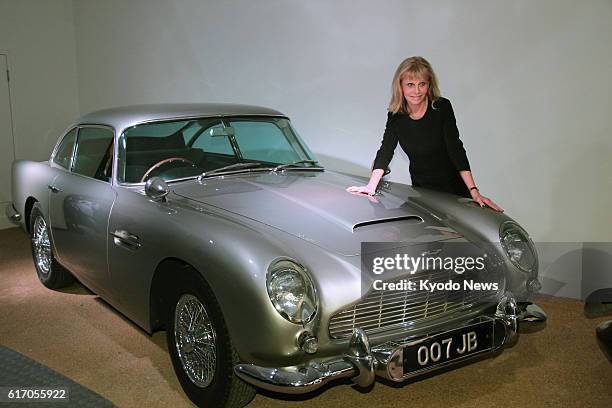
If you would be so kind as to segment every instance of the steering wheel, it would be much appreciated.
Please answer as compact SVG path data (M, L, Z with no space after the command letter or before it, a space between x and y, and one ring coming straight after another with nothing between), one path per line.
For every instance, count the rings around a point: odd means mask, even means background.
M171 163L177 162L181 162L186 163L194 167L197 167L193 161L180 157L171 157L159 161L154 164L145 172L140 181L141 183L145 181L148 177L150 173L162 166Z

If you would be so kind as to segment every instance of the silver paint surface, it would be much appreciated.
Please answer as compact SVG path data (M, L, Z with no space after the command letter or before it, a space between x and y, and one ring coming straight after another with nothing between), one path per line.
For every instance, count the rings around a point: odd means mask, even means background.
M169 183L170 191L165 202L153 201L144 194L142 186L121 186L114 180L111 184L75 175L48 162L17 161L13 165L13 205L22 216L21 225L27 229L26 202L37 200L52 231L52 237L59 260L80 280L145 330L151 332L151 286L158 266L168 259L176 259L192 266L210 285L219 303L231 337L242 361L263 366L288 366L343 354L349 341L329 339L327 328L330 317L337 311L357 302L361 297L360 244L369 241L400 242L407 247L443 241L496 243L499 256L505 259L506 288L517 294L523 293L528 275L516 269L504 255L499 242L499 226L512 218L481 207L467 199L396 183L388 183L377 196L368 198L347 193L345 187L365 182L363 178L332 172L311 172L296 170L223 176ZM276 312L266 293L266 269L277 258L290 258L302 264L312 276L320 301L317 317L304 327L288 322ZM119 134L126 128L148 121L188 117L231 115L285 116L280 112L265 108L216 104L190 104L186 105L147 105L106 110L86 115L74 124L106 124L115 130L115 147ZM430 325L372 335L369 340L376 345L402 336L427 333ZM299 348L297 339L306 330L319 338L319 351L310 356ZM448 325L473 317L478 311L450 316L429 324ZM137 238L140 246L132 247L110 233L125 232ZM55 183L64 190L53 194L48 187ZM174 279L181 279L182 270L177 270ZM364 222L392 220L360 226Z

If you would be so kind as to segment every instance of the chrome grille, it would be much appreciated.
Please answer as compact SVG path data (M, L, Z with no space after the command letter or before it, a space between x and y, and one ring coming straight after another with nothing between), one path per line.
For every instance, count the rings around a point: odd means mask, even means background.
M359 327L370 334L407 326L443 317L445 315L472 308L475 304L492 300L503 287L503 283L498 281L499 285L498 290L461 290L457 291L437 290L433 292L418 289L419 280L428 279L430 283L444 283L457 277L456 272L443 270L422 272L405 280L416 282L417 290L390 291L390 290L370 292L357 303L334 314L330 320L328 329L331 338L337 339L349 337L352 333L354 328ZM465 279L473 279L466 275ZM480 281L474 277L475 282Z

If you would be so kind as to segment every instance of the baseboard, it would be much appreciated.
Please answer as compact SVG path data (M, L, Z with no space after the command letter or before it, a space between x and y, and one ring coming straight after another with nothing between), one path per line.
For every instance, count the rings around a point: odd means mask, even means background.
M0 202L0 230L3 229L13 228L17 226L10 221L9 220L6 215L6 208L9 203L4 202Z
M0 215L0 230L5 229L12 228L16 227L16 225L9 221L5 214L3 213L1 214Z

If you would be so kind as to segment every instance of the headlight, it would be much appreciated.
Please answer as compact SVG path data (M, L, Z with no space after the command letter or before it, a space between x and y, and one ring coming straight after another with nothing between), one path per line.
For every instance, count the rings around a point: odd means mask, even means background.
M513 222L505 222L500 229L500 240L506 254L514 265L523 271L531 273L536 271L538 266L537 255L534 244L529 237L526 231L517 224Z
M272 303L278 312L289 321L295 323L305 323L311 320L317 312L317 301L316 292L311 279L302 266L294 262L287 260L281 260L272 263L268 269L267 280L267 286L268 294Z

